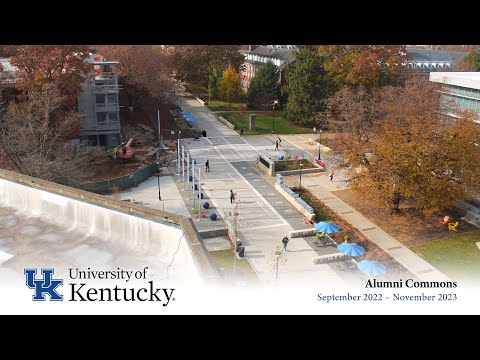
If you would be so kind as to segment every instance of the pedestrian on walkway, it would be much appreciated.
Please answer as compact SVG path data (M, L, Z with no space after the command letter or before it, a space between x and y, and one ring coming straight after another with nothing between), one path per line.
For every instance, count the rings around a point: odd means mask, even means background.
M210 172L210 168L209 161L207 158L205 165L206 165L206 172Z
M287 247L289 240L287 236L283 236L285 237L282 240L283 245L283 249L286 254L287 251Z
M244 130L242 127L240 130L240 136L243 136L244 134Z
M233 202L235 199L235 193L234 195L233 190L230 190L230 196L231 204L233 204Z
M278 136L277 139L280 146L281 144L281 138Z
M335 174L333 169L332 169L329 176L330 176L330 181L333 181L334 174Z
M279 150L279 144L278 140L276 140L275 145L275 150L274 148L275 152L277 150Z

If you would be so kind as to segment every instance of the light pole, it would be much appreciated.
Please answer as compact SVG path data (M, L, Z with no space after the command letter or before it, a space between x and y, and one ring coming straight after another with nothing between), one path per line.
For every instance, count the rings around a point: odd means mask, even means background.
M318 160L321 160L321 139L322 129L319 129L319 147Z
M300 162L300 178L299 189L299 193L301 193L301 186L302 174L302 170L303 164L304 163Z
M157 157L157 170L158 176L157 174L158 190L158 199L161 200L161 195L160 178L159 180L160 174L160 155L161 143L160 124L160 113L158 109L158 138Z
M272 104L273 115L272 122L272 133L275 132L274 124L275 114L275 107L278 103L278 100L274 100Z
M275 254L276 258L276 262L275 279L275 285L278 285L278 277L279 263L279 259L282 254L283 253L279 250L276 250L274 254Z

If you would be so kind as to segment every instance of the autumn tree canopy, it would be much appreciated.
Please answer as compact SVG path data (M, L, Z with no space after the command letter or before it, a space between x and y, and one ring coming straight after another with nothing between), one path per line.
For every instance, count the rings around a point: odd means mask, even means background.
M75 107L77 102L78 95L81 89L81 85L89 75L92 69L85 61L89 56L89 49L87 46L75 45L25 45L16 47L15 54L10 60L11 64L19 68L19 78L15 86L22 91L22 96L28 96L35 92L42 92L44 87L52 84L64 95L62 98L64 102L62 105L67 108Z
M119 80L128 98L129 106L133 107L137 107L141 104L142 98L149 96L161 100L166 101L168 94L171 90L172 86L170 77L171 73L170 63L167 52L158 47L150 45L100 45L96 47L96 51L110 61L118 61L119 76Z
M407 57L406 47L402 45L322 45L317 47L319 52L325 59L325 68L330 74L338 87L345 86L357 86L361 85L369 88L386 85L395 85L402 82L402 64L406 61Z
M174 49L172 63L175 70L176 78L185 81L207 87L210 72L215 66L219 65L224 69L230 64L237 72L244 60L243 56L239 51L241 46L237 45L176 45Z
M351 185L365 196L386 206L392 207L394 198L401 199L425 215L450 207L455 199L468 199L480 192L480 145L480 126L473 121L472 115L461 113L459 119L448 118L439 112L440 106L439 93L434 91L435 84L417 79L411 79L402 87L388 86L370 96L364 89L344 89L336 94L328 103L328 117L332 126L338 131L334 145L348 165Z
M233 66L229 65L223 73L222 77L219 82L219 91L220 97L229 101L231 108L231 103L233 99L239 96L241 92L240 83L240 76L238 72L236 72Z

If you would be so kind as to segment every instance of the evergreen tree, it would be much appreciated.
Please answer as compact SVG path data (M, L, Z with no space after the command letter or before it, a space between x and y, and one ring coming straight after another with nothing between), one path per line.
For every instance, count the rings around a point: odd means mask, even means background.
M464 57L460 63L460 70L465 71L472 71L476 72L480 71L480 52L478 51L473 51L468 54L468 55Z
M208 86L208 90L209 102L210 104L210 100L211 96L216 97L220 96L219 95L219 83L223 73L223 67L220 65L216 65L211 68L209 72Z
M284 115L287 119L296 123L305 124L313 121L317 112L324 111L325 101L333 92L333 87L332 82L323 65L323 58L318 52L315 46L301 45L293 52L296 60L294 64L286 66L286 83L283 87L282 91L284 95L288 96L288 100L285 109Z
M270 108L270 107L274 100L279 99L280 95L279 75L277 67L269 60L266 64L262 65L256 75L250 83L247 93L248 106L254 108Z

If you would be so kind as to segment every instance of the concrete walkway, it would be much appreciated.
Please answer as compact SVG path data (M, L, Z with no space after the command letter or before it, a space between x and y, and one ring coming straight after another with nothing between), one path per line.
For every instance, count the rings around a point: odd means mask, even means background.
M183 139L182 143L201 167L202 175L202 189L221 216L233 210L234 205L230 204L228 193L231 188L237 193L238 209L238 225L249 260L261 279L270 282L274 277L274 252L281 243L281 239L288 231L301 229L306 227L300 214L274 190L271 179L267 179L256 171L255 164L259 153L274 157L288 153L292 155L300 155L314 159L318 158L318 146L306 144L312 134L294 135L282 135L281 151L273 151L276 135L253 136L241 137L234 131L221 124L208 109L186 93L179 90L183 110L190 111L197 121L196 128L207 130L207 138L201 138L199 142L192 139ZM332 154L322 154L322 159L327 165L327 172L320 175L302 177L302 186L308 187L317 197L413 273L423 280L448 280L444 275L334 195L332 191L345 187L345 180L341 170L335 170L334 182L329 180L328 173L335 165L335 160ZM307 283L338 284L344 283L345 279L328 264L314 265L311 258L318 253L302 238L294 238L288 244L287 262L280 267L279 284L299 285ZM176 177L161 177L162 196L163 202L158 201L157 179L155 177L130 192L122 193L122 198L133 198L137 201L144 201L147 206L157 207L187 216L190 214L179 191ZM211 173L204 173L204 165L206 158L210 160ZM298 186L299 177L285 177L286 181Z
M302 178L302 187L306 188L310 191L327 206L357 229L371 241L377 245L420 279L427 281L450 281L446 276L395 239L361 214L332 193L333 190L338 190L344 187L345 182L342 180L338 180L331 182L327 174L318 175L307 175ZM298 176L288 176L283 179L291 186L298 186Z
M197 121L196 127L207 130L207 138L201 138L199 142L192 139L183 139L182 143L201 167L202 175L202 191L220 216L233 211L235 205L230 203L229 190L234 189L238 204L237 210L239 214L237 221L241 239L246 248L246 256L262 281L271 282L275 277L275 250L282 245L281 240L289 231L307 228L302 217L287 201L278 195L271 182L267 181L255 168L257 158L259 153L272 157L282 155L284 151L274 151L275 136L240 137L236 132L228 128L218 121L209 110L187 95L182 96L182 109L191 113ZM338 270L328 264L314 264L312 258L319 254L302 238L295 238L290 241L285 263L280 262L278 285L299 286L316 283L325 285L330 284L341 285L347 281ZM211 172L205 173L204 164L207 158L210 162Z
M139 185L138 187L126 190L120 193L121 200L129 200L133 202L139 202L143 205L149 207L185 216L191 216L183 201L182 197L175 183L176 176L170 176L160 176L160 186L161 200L158 199L158 180L156 176L153 176ZM163 168L162 173L164 174L168 172L167 168Z

